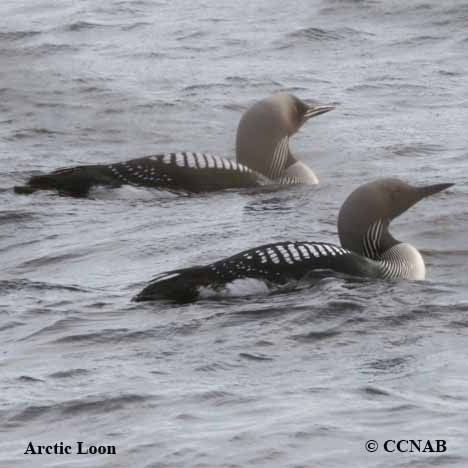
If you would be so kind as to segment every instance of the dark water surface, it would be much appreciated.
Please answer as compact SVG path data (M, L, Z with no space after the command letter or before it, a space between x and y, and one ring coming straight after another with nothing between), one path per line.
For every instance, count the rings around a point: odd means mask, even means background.
M467 1L301 1L215 2L2 0L0 7L0 364L0 466L5 467L321 467L468 467L468 246L467 241L468 5ZM427 282L374 282L324 278L317 285L281 294L248 296L256 291L232 291L232 296L181 306L160 303L136 304L129 300L156 272L211 261L246 248L279 239L337 241L335 219L346 194L365 181L389 174L416 183L456 182L455 188L418 204L393 224L394 236L419 247L427 263ZM252 102L280 89L337 106L336 110L307 124L292 142L293 151L314 168L322 183L317 187L295 187L275 192L228 192L188 197L135 188L95 191L90 199L61 198L49 192L19 197L10 189L34 174L69 165L115 161L165 151L209 151L224 156L234 156L234 135L241 112ZM446 439L446 453L366 453L364 443L370 439ZM116 446L117 455L24 456L28 441L40 444L84 442Z

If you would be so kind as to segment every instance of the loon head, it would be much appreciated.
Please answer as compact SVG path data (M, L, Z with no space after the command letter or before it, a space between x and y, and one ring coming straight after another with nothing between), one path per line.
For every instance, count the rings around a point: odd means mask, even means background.
M291 172L290 177L303 174L303 180L297 180L304 183L317 183L318 181L312 171L294 158L289 149L289 138L297 132L306 121L313 117L333 110L335 106L314 104L307 104L292 94L280 92L256 103L243 114L238 127L236 139L236 157L238 162L266 176L271 179L280 181L286 174L285 170L298 162L304 167Z
M355 252L373 259L380 259L390 249L396 245L401 243L392 236L389 231L390 222L423 198L435 194L452 186L452 182L418 187L410 185L399 179L393 178L382 178L359 187L350 194L341 207L338 218L338 232L342 246Z

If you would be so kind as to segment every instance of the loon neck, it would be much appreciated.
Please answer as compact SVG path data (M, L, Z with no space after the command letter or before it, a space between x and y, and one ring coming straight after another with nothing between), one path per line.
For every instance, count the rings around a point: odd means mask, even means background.
M408 243L403 243L394 238L389 231L388 227L390 223L388 219L379 219L370 225L365 234L362 240L362 254L367 257L377 262L380 266L384 278L392 279L401 278L413 280L421 280L425 279L425 267L423 258L417 249Z
M296 160L290 165L289 165L283 173L280 179L281 183L288 183L289 180L291 184L292 183L298 183L308 185L315 185L319 183L319 179L310 167L309 167L301 161Z
M381 254L379 259L374 260L379 264L382 274L385 279L397 279L420 280L425 280L425 264L423 258L418 250L408 243L398 243L393 246Z

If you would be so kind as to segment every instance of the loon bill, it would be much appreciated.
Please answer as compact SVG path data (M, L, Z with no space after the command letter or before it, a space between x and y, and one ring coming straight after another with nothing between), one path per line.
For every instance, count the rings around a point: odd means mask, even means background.
M453 184L447 183L416 187L394 178L386 178L374 181L361 186L352 192L341 207L338 218L338 230L341 246L323 242L280 242L263 245L204 266L198 266L166 272L155 277L133 300L138 301L168 299L178 301L192 301L197 299L203 287L221 290L237 280L250 279L263 280L268 286L282 285L305 278L314 271L327 270L354 276L371 278L421 280L425 279L425 267L423 258L416 248L409 244L396 240L389 232L390 222L422 199L451 187Z
M243 114L238 127L236 141L236 161L204 153L190 152L165 153L131 160L119 163L81 166L57 170L49 174L31 177L26 186L15 186L15 193L27 194L40 190L56 190L62 194L76 196L86 196L91 188L95 186L119 187L126 184L172 190L194 192L205 192L230 188L240 188L255 187L271 184L317 184L318 180L313 171L306 165L293 156L289 147L289 140L302 126L309 119L332 110L333 106L305 103L295 96L287 93L277 93L254 104Z

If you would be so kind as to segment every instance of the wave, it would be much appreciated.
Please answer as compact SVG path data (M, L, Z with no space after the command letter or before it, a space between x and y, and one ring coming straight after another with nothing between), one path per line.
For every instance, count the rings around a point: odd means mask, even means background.
M37 281L33 281L26 279L20 278L13 280L0 280L0 290L1 292L17 290L21 290L26 288L40 291L49 290L53 290L76 291L84 292L88 290L73 285L69 285L57 284Z
M31 31L16 31L4 32L0 32L0 40L1 42L6 41L4 42L11 41L18 41L31 38L43 34L39 31L29 30Z
M55 420L60 420L67 417L73 417L79 415L89 415L104 414L141 404L153 399L155 397L141 394L127 394L115 396L105 394L97 397L85 397L79 400L71 400L60 403L56 403L40 405L25 405L24 409L14 413L4 411L3 415L7 421L7 426L13 427L25 425L29 425L33 419L44 418Z

